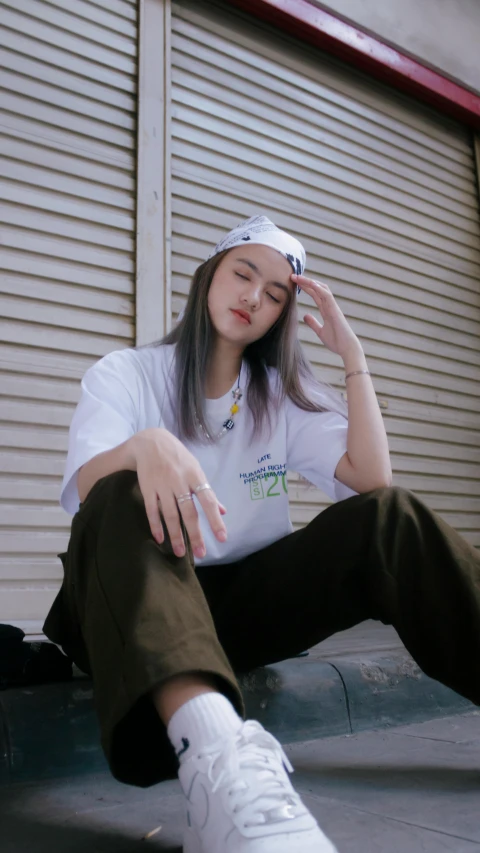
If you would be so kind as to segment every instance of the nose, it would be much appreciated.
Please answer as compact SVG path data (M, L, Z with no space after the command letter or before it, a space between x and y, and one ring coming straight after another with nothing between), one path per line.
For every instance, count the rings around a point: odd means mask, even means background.
M250 305L250 310L254 310L258 305L260 301L261 289L261 284L259 283L251 282L246 288L243 293L241 298L241 302L246 305Z

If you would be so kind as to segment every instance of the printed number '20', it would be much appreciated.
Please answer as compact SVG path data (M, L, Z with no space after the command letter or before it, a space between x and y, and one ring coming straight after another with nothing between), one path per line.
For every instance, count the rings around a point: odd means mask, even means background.
M267 492L267 497L279 496L281 491L272 491L277 485L279 479L278 475L274 475L274 480ZM286 471L281 476L283 488L284 492L288 494L288 489L286 481Z

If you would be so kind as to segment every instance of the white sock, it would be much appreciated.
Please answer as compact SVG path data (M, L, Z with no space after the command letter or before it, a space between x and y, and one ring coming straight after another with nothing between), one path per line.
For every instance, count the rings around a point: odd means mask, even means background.
M200 695L188 701L175 712L170 720L167 729L168 736L180 761L186 760L198 750L210 745L225 736L234 733L239 730L243 722L236 712L233 706L224 695L216 692L208 692Z

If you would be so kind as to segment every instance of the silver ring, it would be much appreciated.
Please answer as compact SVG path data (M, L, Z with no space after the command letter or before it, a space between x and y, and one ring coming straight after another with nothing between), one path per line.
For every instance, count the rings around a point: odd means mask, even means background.
M197 493L203 490L207 490L207 489L211 490L212 488L208 483L204 483L206 484L200 485L194 488L194 492Z
M182 503L187 500L192 500L193 502L193 496L189 494L190 495L186 495L180 496L176 499L178 504Z

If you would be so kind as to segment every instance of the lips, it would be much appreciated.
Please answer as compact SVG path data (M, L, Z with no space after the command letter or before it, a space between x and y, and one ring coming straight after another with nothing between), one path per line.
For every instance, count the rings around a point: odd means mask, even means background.
M235 309L231 309L233 313L237 315L237 316L250 324L251 321L250 316L247 312L240 310Z

